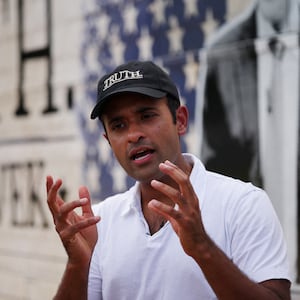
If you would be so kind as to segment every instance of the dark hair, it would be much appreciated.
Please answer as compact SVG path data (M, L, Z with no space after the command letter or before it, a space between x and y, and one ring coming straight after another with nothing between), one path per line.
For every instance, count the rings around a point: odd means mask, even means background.
M172 116L174 124L176 124L176 112L178 108L180 105L180 104L179 100L168 94L166 97L167 97L167 104Z

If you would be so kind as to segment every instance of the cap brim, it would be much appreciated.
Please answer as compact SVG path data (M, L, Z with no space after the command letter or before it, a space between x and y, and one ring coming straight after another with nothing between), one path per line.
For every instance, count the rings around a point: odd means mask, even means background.
M131 92L140 94L144 95L157 99L165 97L168 93L159 90L151 89L153 88L141 87L126 87L119 89L105 95L105 97L101 99L102 100L98 102L94 108L91 113L91 119L94 119L101 115L104 106L112 96L121 93L127 92Z

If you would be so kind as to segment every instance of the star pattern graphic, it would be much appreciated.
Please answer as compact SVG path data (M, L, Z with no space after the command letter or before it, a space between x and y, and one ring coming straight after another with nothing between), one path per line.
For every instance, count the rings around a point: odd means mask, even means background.
M190 53L188 53L186 57L186 63L183 67L183 70L185 78L185 89L189 91L190 91L196 88L198 80L198 73L199 65L194 56Z
M198 13L197 0L183 0L185 9L184 15L186 18L197 17Z
M152 50L153 44L154 42L152 37L149 32L148 28L145 27L141 29L141 36L139 37L137 41L137 45L139 50L139 59L142 60L151 60L152 58Z
M149 10L153 15L153 25L156 26L160 26L164 24L166 22L165 17L165 10L168 5L168 1L160 0L155 0L154 2L149 5Z
M174 16L171 16L169 20L170 29L167 34L167 38L168 36L170 46L169 47L169 51L174 53L183 51L183 42L182 40L184 35L184 31L179 25L178 19Z
M135 6L131 3L125 6L123 17L124 29L125 33L129 34L133 34L134 33L138 30L136 25L137 23L138 12Z
M197 130L194 125L195 101L195 93L197 86L199 63L199 51L207 38L224 20L226 13L226 0L205 1L201 0L88 0L83 2L83 9L85 13L80 55L82 68L84 76L84 100L89 108L93 106L97 98L96 92L97 80L104 74L110 71L118 65L126 61L137 59L144 60L152 60L166 70L177 85L183 104L187 105L190 112L191 125L187 134L182 140L183 152L194 150L193 140ZM109 195L122 191L133 184L133 180L127 177L114 158L106 140L102 137L103 129L99 121L96 126L89 126L87 120L89 115L83 110L79 114L81 129L86 148L86 153L82 169L88 185L93 187L92 193L94 198L100 201Z
M111 35L109 41L109 49L112 56L112 60L118 65L124 62L125 45L121 39L120 40L119 28L118 26L114 26L112 30Z
M201 23L201 27L204 33L205 33L205 37L209 37L216 29L218 27L218 23L215 19L211 10L209 8L206 12L205 19L205 21Z
M100 39L106 39L107 35L109 31L109 27L110 19L108 15L104 12L102 12L97 20L97 27L99 34Z

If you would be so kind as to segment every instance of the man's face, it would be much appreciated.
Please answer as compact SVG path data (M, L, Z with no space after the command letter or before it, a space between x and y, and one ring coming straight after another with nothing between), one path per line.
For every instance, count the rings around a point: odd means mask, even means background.
M126 172L132 177L141 182L149 182L153 179L162 179L162 174L158 168L159 164L167 159L171 161L175 162L181 153L179 135L183 134L182 127L178 121L174 124L171 113L168 107L166 98L158 99L154 99L135 93L124 93L113 97L106 106L102 116L102 120L106 130L106 137L117 159Z
M283 22L284 22L287 17L289 10L290 6L290 2L296 0L258 0L259 9L265 18L272 23L279 24Z

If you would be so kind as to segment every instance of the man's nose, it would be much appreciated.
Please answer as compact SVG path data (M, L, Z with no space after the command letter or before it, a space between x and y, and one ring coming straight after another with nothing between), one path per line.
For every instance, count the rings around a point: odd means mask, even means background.
M129 125L128 134L128 141L132 143L136 143L141 140L144 136L144 134L142 130L140 125L136 123Z

